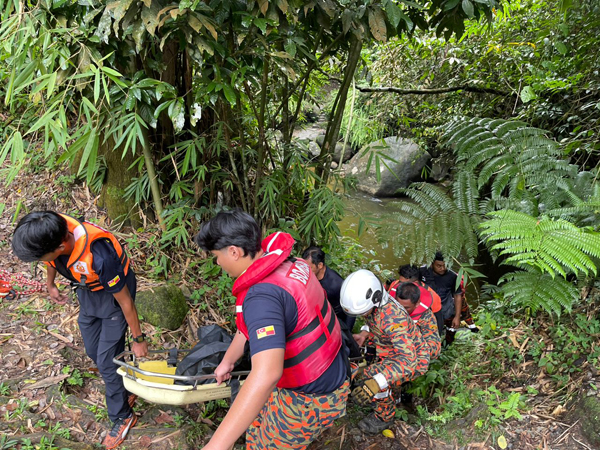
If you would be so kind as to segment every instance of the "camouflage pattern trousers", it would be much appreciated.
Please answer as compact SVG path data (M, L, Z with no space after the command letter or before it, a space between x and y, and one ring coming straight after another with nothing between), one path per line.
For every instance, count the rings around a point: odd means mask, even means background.
M334 421L344 416L346 412L346 405L349 393L349 381L345 381L336 391L326 395L309 395L286 389L276 388L260 413L248 429L246 435L246 450L252 450L304 449L327 428L333 425Z
M395 398L399 398L401 387L402 384L413 379L414 375L399 363L391 359L386 359L378 363L373 364L365 368L364 373L364 378L371 378L378 373L383 374L387 380L397 379L399 380L390 384L388 390L376 394L371 405L377 418L385 422L390 422L394 419L396 410L396 403ZM405 374L400 378L398 379L398 374Z

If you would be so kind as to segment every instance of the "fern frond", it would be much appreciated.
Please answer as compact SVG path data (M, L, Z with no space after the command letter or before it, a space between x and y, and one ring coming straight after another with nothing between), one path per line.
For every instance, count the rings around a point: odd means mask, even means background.
M402 192L411 198L413 202L403 202L397 206L399 211L393 214L393 223L399 224L392 233L392 237L394 248L401 247L409 249L411 261L419 263L431 261L436 251L440 250L449 255L458 255L464 250L469 257L477 256L477 236L475 231L478 220L475 215L471 218L440 187L421 183L416 183ZM477 211L476 202L465 208L470 207Z
M419 204L430 213L433 213L437 211L448 211L455 207L455 205L451 198L445 193L443 189L438 186L426 183L414 183L408 188L399 190L399 192L404 194Z
M562 278L553 278L547 274L535 272L515 272L507 274L500 280L499 285L505 297L518 307L530 308L533 315L541 309L551 314L560 316L563 310L570 311L573 304L578 300L578 291L576 287Z
M539 267L542 271L550 273L554 277L556 273L566 277L567 271L577 274L582 273L588 275L591 271L595 276L597 272L596 266L589 256L595 257L600 254L600 234L579 227L565 220L542 217L538 219L520 212L509 210L488 213L489 220L483 222L479 225L481 237L489 244L493 250L499 250L501 255L507 256L506 263L521 267L528 265Z
M475 178L471 173L462 170L453 184L453 199L458 208L465 213L471 215L477 214L479 194Z
M504 167L511 164L514 160L513 156L509 154L504 154L493 158L487 162L479 172L478 183L478 188L481 189L488 183L494 174Z
M459 156L458 161L465 159L466 160L465 165L465 170L472 172L483 163L488 160L501 154L504 152L504 146L497 143L485 147L471 153L465 152ZM497 142L494 138L493 140Z
M503 121L503 123L500 123L491 131L501 139L504 139L505 136L518 129L528 127L527 123L521 121L516 120L512 121Z

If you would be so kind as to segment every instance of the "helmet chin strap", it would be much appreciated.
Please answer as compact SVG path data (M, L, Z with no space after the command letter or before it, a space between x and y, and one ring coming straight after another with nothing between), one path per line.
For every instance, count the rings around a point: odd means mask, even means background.
M390 302L392 302L401 307L400 303L398 303L394 297L392 297L384 288L383 292L383 296L380 301L378 305L375 305L376 308L381 308L381 307L386 305Z

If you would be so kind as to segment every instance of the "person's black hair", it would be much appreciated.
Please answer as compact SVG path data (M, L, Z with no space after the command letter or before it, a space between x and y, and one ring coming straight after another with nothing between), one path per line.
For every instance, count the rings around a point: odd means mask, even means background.
M414 281L418 280L419 276L419 269L418 267L414 265L406 264L407 265L400 266L398 270L399 275L404 278L409 280Z
M396 299L410 300L412 304L417 304L420 299L420 289L416 285L411 282L406 282L400 284L397 289L396 294Z
M200 231L194 238L194 242L201 248L206 251L219 250L229 246L233 246L240 247L244 252L244 256L248 255L253 259L261 249L261 232L257 223L253 217L247 213L239 209L224 211L219 212L216 216L202 225Z
M302 259L306 260L310 259L313 264L317 265L321 263L325 264L325 254L323 250L319 247L315 246L311 246L304 250L302 254Z
M28 214L21 219L17 225L13 234L12 241L12 247L13 251L18 258L25 262L39 261L45 255L56 251L61 244L66 240L68 233L68 228L66 220L58 214L52 211L36 211Z
M442 252L440 251L435 252L434 261L444 261L444 256Z

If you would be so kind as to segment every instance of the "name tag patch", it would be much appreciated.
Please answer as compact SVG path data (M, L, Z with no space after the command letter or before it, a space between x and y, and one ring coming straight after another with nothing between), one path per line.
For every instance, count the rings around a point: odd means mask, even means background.
M120 280L120 276L118 274L117 276L108 282L109 287L112 287L116 285Z
M275 335L275 331L274 326L269 326L258 329L257 328L256 334L257 332L257 339L261 339L268 336Z

